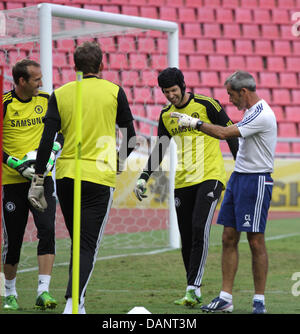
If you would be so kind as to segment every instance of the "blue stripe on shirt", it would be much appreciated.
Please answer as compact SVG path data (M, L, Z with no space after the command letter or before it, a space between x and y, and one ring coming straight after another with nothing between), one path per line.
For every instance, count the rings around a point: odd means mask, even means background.
M237 126L243 126L249 123L254 120L257 116L259 116L263 109L263 105L261 102L256 108L254 112L249 116L247 117L243 120L238 123Z

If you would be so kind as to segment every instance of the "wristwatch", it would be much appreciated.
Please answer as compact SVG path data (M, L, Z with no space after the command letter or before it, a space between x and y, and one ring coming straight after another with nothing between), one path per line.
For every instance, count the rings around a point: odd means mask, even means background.
M196 128L199 132L201 126L203 123L204 122L200 120L199 121L198 120L196 124Z

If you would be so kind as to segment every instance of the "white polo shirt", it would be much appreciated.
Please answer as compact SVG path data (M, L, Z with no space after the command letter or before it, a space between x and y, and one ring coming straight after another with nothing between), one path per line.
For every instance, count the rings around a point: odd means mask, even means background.
M277 137L277 124L275 114L268 104L262 99L250 108L251 109L246 110L243 119L237 125L241 134L239 141L239 149L237 155L234 171L242 173L273 173L274 159Z

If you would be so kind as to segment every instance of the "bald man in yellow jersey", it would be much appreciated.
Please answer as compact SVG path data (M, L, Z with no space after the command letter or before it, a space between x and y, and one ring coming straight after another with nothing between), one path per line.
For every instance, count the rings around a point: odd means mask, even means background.
M3 307L8 310L17 310L19 306L17 301L16 276L24 234L28 219L29 209L32 213L37 230L38 243L37 252L39 268L37 300L36 307L41 308L55 308L56 302L49 292L49 286L55 254L55 222L56 200L54 196L54 183L50 174L45 179L45 195L49 203L47 210L43 214L30 205L27 198L30 182L34 172L32 165L35 161L22 159L27 153L38 148L44 126L43 119L47 111L49 95L39 90L42 83L42 77L40 65L33 60L25 59L16 63L12 70L15 87L16 88L4 94L3 99L4 114L3 119L3 162L2 166L3 202L3 227L4 231L3 260L3 267L5 278L5 299ZM60 135L56 144L61 147L64 138Z
M127 147L131 137L135 138L133 119L124 90L119 86L109 81L100 78L103 67L102 58L102 51L97 43L86 42L76 48L74 55L75 70L83 72L82 92L83 104L82 123L81 176L82 181L81 208L80 264L79 313L85 313L85 292L94 267L96 257L112 203L114 189L116 185L117 160L116 147L116 123L124 134L120 152L124 160L133 149ZM75 172L75 105L76 83L75 80L55 90L50 98L48 111L45 118L45 127L37 154L36 170L29 193L29 199L39 210L44 210L47 204L43 197L43 174L51 148L51 142L56 131L61 130L64 137L64 146L56 165L56 175L57 193L67 228L72 240L73 230L73 195ZM72 313L72 262L70 258L69 280L65 296L67 301L64 312L65 314Z
M187 277L187 287L185 296L174 303L178 305L194 306L199 305L202 301L200 288L204 271L208 250L210 228L216 206L226 182L226 174L219 141L196 130L189 128L179 128L176 120L170 116L173 111L199 117L207 122L227 126L233 124L218 101L206 96L186 92L186 86L182 72L176 68L167 68L158 75L158 83L170 104L164 107L160 115L158 129L158 141L153 150L146 166L137 181L134 191L140 201L146 196L146 184L152 173L158 167L162 160L171 138L174 138L177 145L177 164L175 182L175 203L182 244L182 255ZM234 158L238 149L238 143L237 139L227 141Z

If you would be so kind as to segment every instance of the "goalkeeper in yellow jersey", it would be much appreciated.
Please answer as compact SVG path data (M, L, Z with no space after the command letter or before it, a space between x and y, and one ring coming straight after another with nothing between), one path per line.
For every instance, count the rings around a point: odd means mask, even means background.
M158 129L158 140L150 156L147 164L137 181L134 191L140 201L146 196L146 185L151 173L157 169L163 158L171 138L174 138L177 145L177 164L175 182L175 203L182 246L182 256L186 272L187 284L186 293L184 297L175 301L176 305L196 306L202 302L200 286L201 286L208 250L210 228L216 206L226 183L226 174L223 160L218 140L192 128L179 128L176 120L170 116L172 112L184 113L204 120L208 123L218 124L225 127L233 124L218 101L206 96L186 92L186 86L182 72L176 68L167 68L158 75L158 83L163 93L170 103L163 108L160 115ZM226 140L235 159L238 149L238 139Z
M79 304L78 313L85 314L85 296L88 283L91 277L102 237L112 203L117 171L116 136L116 123L123 134L119 157L119 167L134 147L128 148L130 138L135 139L135 131L133 123L133 117L123 88L107 80L102 79L103 57L102 50L98 44L87 41L77 47L74 53L74 62L77 71L83 72L82 89L82 135L81 158L81 215ZM75 173L75 123L76 107L74 103L76 92L76 82L72 81L55 90L49 99L49 107L45 119L45 126L38 152L36 166L36 173L33 178L28 198L38 209L45 210L48 204L44 197L43 183L45 183L43 176L53 139L56 131L61 130L64 137L64 146L56 165L56 177L57 193L67 229L73 240L73 200ZM66 300L64 314L69 314L73 312L72 287L72 249L71 252L69 278L65 296Z
M43 214L31 206L27 198L30 182L33 175L37 149L40 141L44 126L43 119L47 111L49 94L38 90L42 83L42 77L40 65L33 60L25 59L16 63L12 70L15 88L3 95L3 154L2 173L3 195L3 251L2 255L5 280L5 298L3 308L9 310L15 310L19 309L16 285L16 276L23 239L30 210L32 214L37 230L38 245L37 250L38 263L39 269L36 308L43 309L56 307L56 301L49 293L49 287L55 254L55 223L56 201L54 195L54 183L49 173L55 160L55 155L60 149L63 143L63 138L61 134L56 138L57 142L53 143L53 151L47 165L45 181L45 191L49 204L48 208Z

